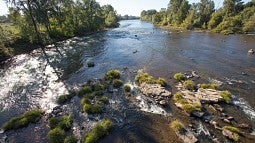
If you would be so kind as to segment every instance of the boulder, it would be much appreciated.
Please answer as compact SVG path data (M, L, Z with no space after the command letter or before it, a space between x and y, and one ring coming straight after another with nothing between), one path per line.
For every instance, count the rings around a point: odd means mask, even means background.
M140 90L144 95L154 97L158 96L163 97L169 97L171 96L171 92L167 91L165 88L158 84L152 84L142 83L139 87Z
M165 100L161 100L159 103L160 105L165 106L167 105L165 104L167 104Z
M248 52L248 54L252 55L253 53L254 55L254 50L252 49L251 48Z

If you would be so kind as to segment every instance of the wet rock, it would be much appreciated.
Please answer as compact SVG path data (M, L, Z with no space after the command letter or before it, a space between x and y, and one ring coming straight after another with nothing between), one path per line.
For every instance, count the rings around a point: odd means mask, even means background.
M225 118L224 117L223 121L229 124L231 124L231 121Z
M136 50L132 52L134 53L133 54L137 53L139 51Z
M4 133L4 130L2 128L0 131L0 134Z
M209 108L216 112L218 110L214 109L216 108L211 105L209 105Z
M215 109L221 112L223 112L224 109L218 104L214 104Z
M248 50L248 54L252 55L253 53L254 55L254 51L255 50L252 49Z
M167 104L165 100L161 100L159 103L160 105L164 106L168 105Z
M252 129L251 125L243 123L242 124L238 124L238 127L249 131L252 131Z
M223 129L222 132L223 135L228 138L233 140L237 139L234 137L236 137L236 133L233 132L229 130L225 129Z
M209 122L210 124L214 126L215 129L222 130L218 125L218 123L217 122L212 120L212 121Z
M226 119L230 120L234 120L234 117L230 116Z

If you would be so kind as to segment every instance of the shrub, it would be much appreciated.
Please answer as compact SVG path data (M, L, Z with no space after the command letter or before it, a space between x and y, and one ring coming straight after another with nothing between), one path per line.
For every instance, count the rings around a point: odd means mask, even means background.
M109 103L108 97L107 96L103 96L99 99L102 103L107 104Z
M84 143L95 143L101 138L108 134L112 127L113 126L111 121L106 119L104 119L104 120L100 122L96 125L93 127L91 131L84 135Z
M130 85L125 84L124 87L124 91L126 92L130 92L131 90L131 89Z
M73 136L69 136L65 138L64 143L77 143L77 139Z
M223 97L224 101L229 104L231 101L231 93L230 92L226 90L227 91L222 91L220 94L221 97Z
M87 65L89 67L94 67L95 66L94 62L88 62Z
M207 89L217 89L218 87L218 85L216 84L202 84L201 83L200 88Z
M239 133L240 133L239 129L235 128L237 127L229 126L225 126L222 128L230 131L234 133L234 138L233 139L234 141L238 141L239 139Z
M104 79L107 80L119 79L120 78L120 74L118 70L109 70L105 75Z
M183 85L186 89L190 90L194 90L195 89L195 85L193 81L192 80L188 80L184 82Z
M184 125L179 121L178 120L174 120L176 121L171 122L170 127L176 132L181 133L185 131Z
M86 86L82 87L82 88L79 92L79 96L82 96L89 93L92 93L92 90L90 86Z
M117 88L123 85L123 82L122 81L118 79L114 79L113 82L113 86Z
M83 111L89 114L97 114L102 113L102 107L98 104L93 105L91 104L84 104L83 107Z
M49 121L49 125L51 129L58 128L62 129L67 131L67 130L71 129L72 122L71 117L71 116L64 115L66 116L62 116L60 119L56 118L50 118Z
M156 83L161 85L162 87L166 87L167 85L167 84L166 80L162 78L158 78L156 82Z
M25 113L21 116L19 117L15 117L11 119L11 120L7 122L3 125L3 129L6 130L17 129L22 128L27 126L31 123L35 123L39 121L43 115L44 111L40 110L32 110L30 111L29 111Z
M174 79L178 81L182 81L186 79L185 78L184 74L180 73L176 73L174 76Z
M64 104L65 103L75 96L77 94L75 92L71 92L71 93L64 95L59 96L57 100L57 103L60 104Z
M135 78L135 80L138 84L142 84L144 82L149 84L153 84L157 82L153 79L153 77L147 73L142 73L138 74Z
M65 131L59 128L55 128L55 129L49 131L48 136L48 140L49 138L50 143L63 143L63 142L65 138Z

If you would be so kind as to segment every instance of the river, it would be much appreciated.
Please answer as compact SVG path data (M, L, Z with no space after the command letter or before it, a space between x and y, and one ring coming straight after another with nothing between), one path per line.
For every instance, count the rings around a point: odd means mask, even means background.
M55 102L57 97L68 92L68 90L79 88L87 79L102 78L105 72L111 69L118 69L122 71L127 68L131 74L125 74L125 81L133 81L135 71L142 70L156 77L163 77L170 83L174 83L172 78L175 72L187 72L196 71L202 78L198 81L222 83L222 89L229 89L234 95L234 103L238 108L228 110L236 112L249 120L254 127L255 125L255 56L248 55L247 51L255 46L255 35L225 35L208 33L173 31L170 32L153 26L152 24L136 20L120 21L120 27L106 31L82 37L76 37L59 43L57 48L47 49L47 60L40 50L36 50L29 54L24 54L16 56L5 65L0 71L0 125L12 117L16 116L32 108L40 108L50 113L54 107L58 105ZM150 139L153 142L167 142L168 138L163 131L152 130L150 138L142 135L139 131L149 130L141 127L131 134L138 133L130 136L135 137L134 142L149 142ZM140 118L143 120L151 120L143 124L159 124L154 127L161 127L165 125L159 116L149 114ZM116 130L114 134L107 138L105 142L111 140L115 142L123 141L132 142L127 136L125 131L120 135ZM89 61L95 62L95 67L91 68L86 67ZM29 142L30 137L25 137L19 141ZM156 123L150 123L153 121L159 121ZM164 122L168 121L165 117ZM162 136L163 139L158 139Z

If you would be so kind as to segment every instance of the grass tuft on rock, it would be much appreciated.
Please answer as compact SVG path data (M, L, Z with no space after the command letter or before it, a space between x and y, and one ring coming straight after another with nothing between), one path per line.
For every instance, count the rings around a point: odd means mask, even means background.
M131 92L131 88L130 85L126 84L124 86L124 91L127 92Z
M104 119L104 120L98 123L93 127L91 131L85 134L83 138L84 139L84 143L94 143L98 142L98 140L102 138L108 134L109 134L110 130L112 129L113 125L111 121L107 119Z
M175 132L180 133L185 132L185 130L184 126L180 121L176 120L174 121L172 121L170 125L170 126Z
M96 104L84 104L82 109L84 113L85 112L89 114L99 114L103 112L103 110L101 106L102 105Z
M116 88L120 87L124 84L123 83L122 81L118 79L114 79L113 82L113 86Z
M166 87L167 86L167 82L166 81L164 78L158 78L156 82L156 83L161 85L162 87Z
M120 72L117 70L110 70L105 74L104 79L110 81L114 79L119 79L120 77Z
M55 128L51 130L48 132L48 138L50 143L63 143L65 138L65 131L60 128Z
M51 129L58 128L62 129L66 131L70 130L72 125L72 121L71 116L65 115L66 116L62 116L59 120L59 118L50 118L49 121L49 125Z
M239 133L240 133L239 129L235 128L237 127L229 126L224 126L223 129L228 130L232 132L233 132L234 136L233 140L237 142L237 140L238 142L240 138L239 137Z
M174 94L174 98L173 98L175 102L182 104L184 104L188 103L184 97L183 99L183 94L180 92L178 92Z
M59 104L63 104L67 102L73 98L76 94L75 92L71 92L68 94L62 95L58 97L57 102Z
M223 97L224 101L229 104L231 101L231 93L229 91L225 90L226 91L222 91L220 94L221 97Z
M78 94L80 96L84 96L82 95L88 94L93 92L91 87L86 85L87 86L83 86L80 90Z
M194 82L192 80L188 80L184 82L183 85L185 88L192 91L193 89L194 91L196 87Z
M200 88L207 89L217 89L218 87L218 85L216 84L202 84L201 83Z
M185 75L181 73L177 73L174 75L174 79L180 82L185 80Z
M39 121L43 115L44 113L44 111L40 110L33 110L29 111L25 113L21 116L19 117L15 117L8 121L9 122L4 123L3 127L2 127L5 131L10 130L22 128L27 126L31 123L35 123Z
M153 78L152 76L147 73L139 73L135 78L135 80L139 85L145 82L146 83L151 84L155 84L156 82Z

